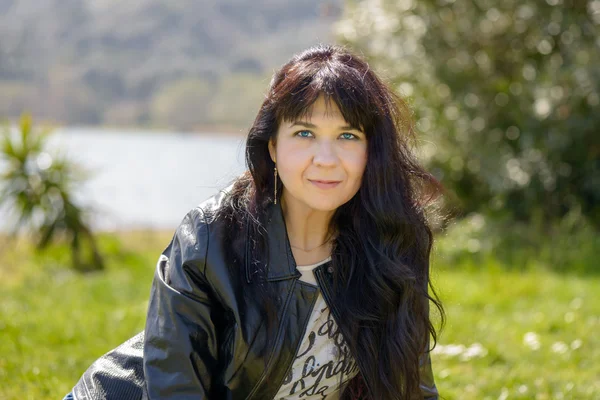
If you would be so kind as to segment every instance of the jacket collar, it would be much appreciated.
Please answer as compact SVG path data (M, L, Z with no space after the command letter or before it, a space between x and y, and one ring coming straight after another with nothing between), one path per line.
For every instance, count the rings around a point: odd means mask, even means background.
M266 264L262 266L256 265L253 261L250 249L250 245L255 240L251 236L248 220L246 224L246 250L245 265L247 282L250 283L260 267L266 268L266 281L277 281L295 278L301 276L301 273L296 269L296 265L290 245L282 209L280 203L276 204L271 203L268 207L267 212L267 216L265 224L268 250L267 257L263 262Z

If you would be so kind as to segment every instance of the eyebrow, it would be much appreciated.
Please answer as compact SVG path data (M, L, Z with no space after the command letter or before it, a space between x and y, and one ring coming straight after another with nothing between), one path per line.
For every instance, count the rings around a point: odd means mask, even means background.
M317 126L309 122L305 121L293 121L290 127L293 126L297 125L302 126L313 129L319 128ZM347 126L341 126L337 129L344 130L353 130L362 131L358 128L350 125L345 125Z

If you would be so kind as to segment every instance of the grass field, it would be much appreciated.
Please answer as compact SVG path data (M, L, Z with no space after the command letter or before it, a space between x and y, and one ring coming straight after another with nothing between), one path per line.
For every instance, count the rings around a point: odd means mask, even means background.
M438 388L444 399L600 399L600 275L577 276L553 273L544 270L508 271L494 263L475 269L455 265L446 269L440 262L432 278L446 307L448 322L432 356ZM0 399L62 399L93 360L143 329L147 300L156 260L170 238L170 234L139 232L113 236L103 235L100 242L102 250L107 254L107 272L80 275L64 267L68 262L66 249L57 247L41 255L34 255L27 243L0 243Z

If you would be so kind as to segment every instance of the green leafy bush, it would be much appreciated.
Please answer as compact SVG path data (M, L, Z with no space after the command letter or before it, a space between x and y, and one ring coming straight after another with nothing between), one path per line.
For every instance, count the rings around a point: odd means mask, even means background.
M81 183L85 176L66 158L51 154L48 149L48 137L50 130L35 130L32 125L32 118L25 114L21 118L18 132L12 132L10 128L6 127L0 140L0 159L4 165L0 171L0 204L5 210L8 217L13 219L12 236L24 231L34 236L39 251L46 248L51 241L60 238L66 238L70 244L73 268L80 270L98 270L103 268L103 260L97 248L94 236L86 221L86 210L74 201L73 192L77 183Z
M453 269L459 265L463 268L477 270L490 267L505 270L535 270L540 269L580 275L598 274L600 269L597 259L597 251L600 247L600 237L596 232L595 228L581 213L580 209L574 209L562 218L547 225L540 212L528 222L515 222L511 217L491 218L479 213L472 213L448 226L445 232L439 236L436 245L436 262L439 267Z
M517 220L530 221L538 209L542 218L550 220L563 217L577 207L597 228L600 224L600 115L600 52L598 48L600 9L598 1L587 2L563 0L509 0L500 2L488 0L367 0L360 2L346 2L345 16L336 28L341 41L363 52L400 92L411 98L424 139L421 148L423 158L442 182L456 194L453 205L466 213L481 212L487 215L508 213Z

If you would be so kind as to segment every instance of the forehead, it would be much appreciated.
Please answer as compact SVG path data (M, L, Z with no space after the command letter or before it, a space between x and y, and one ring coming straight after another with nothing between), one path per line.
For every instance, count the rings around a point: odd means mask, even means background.
M347 122L335 101L330 97L326 98L324 95L320 95L310 106L306 107L298 117L288 117L284 119L287 122L292 122L298 120L309 121L313 120L326 119L334 120L337 122Z

